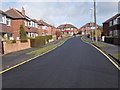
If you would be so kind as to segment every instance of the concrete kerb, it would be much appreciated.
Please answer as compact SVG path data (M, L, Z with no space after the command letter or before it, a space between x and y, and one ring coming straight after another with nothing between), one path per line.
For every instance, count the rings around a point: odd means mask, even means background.
M22 65L26 63L35 59L36 58L46 54L55 49L62 45L68 40L71 38L68 38L68 39L64 41L64 42L51 49L46 51L46 52L39 54L29 59L24 61L12 66L7 68L6 66L6 69L5 69L1 71L0 70L0 74L2 74L10 70Z
M110 56L107 52L103 51L95 45L90 43L91 42L85 42L83 39L83 37L81 37L81 40L86 43L90 45L103 54L115 67L119 70L120 70L119 63L117 62L116 61L113 57Z

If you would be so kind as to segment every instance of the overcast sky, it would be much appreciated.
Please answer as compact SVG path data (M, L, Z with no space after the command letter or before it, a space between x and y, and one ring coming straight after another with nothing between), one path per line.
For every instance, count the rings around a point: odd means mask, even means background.
M90 2L90 0L86 1L88 2L84 2L85 0L80 1L76 0L76 2L72 0L68 0L65 2L58 0L54 0L51 2L42 2L46 0L37 1L35 3L35 0L30 0L25 2L25 0L22 3L22 0L11 0L11 3L10 0L4 0L6 1L2 2L2 10L4 11L10 8L15 8L21 11L21 8L24 7L26 12L26 15L30 17L31 18L40 20L41 19L45 21L50 24L57 26L61 24L67 24L69 23L74 25L78 28L79 28L83 25L89 22L92 22L93 20L93 13L91 8L93 8L93 2ZM116 2L97 2L97 24L102 25L103 22L117 13L118 13L118 1L120 0L116 0Z

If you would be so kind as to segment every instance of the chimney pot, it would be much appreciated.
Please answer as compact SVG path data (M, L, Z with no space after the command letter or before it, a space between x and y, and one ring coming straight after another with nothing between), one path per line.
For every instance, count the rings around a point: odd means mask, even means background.
M25 11L23 6L21 11L23 15L25 15Z

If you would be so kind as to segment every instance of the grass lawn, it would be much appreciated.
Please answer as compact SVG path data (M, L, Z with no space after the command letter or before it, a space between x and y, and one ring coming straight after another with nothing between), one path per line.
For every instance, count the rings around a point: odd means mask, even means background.
M113 54L114 57L120 61L120 53L118 54Z
M37 54L45 52L54 48L63 43L68 39L72 37L67 37L57 43L55 44L49 45L45 47L31 52L27 53L28 54Z

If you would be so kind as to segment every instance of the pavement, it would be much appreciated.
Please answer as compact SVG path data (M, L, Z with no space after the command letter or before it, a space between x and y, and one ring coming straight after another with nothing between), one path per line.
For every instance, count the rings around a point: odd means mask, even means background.
M118 45L111 44L103 42L99 42L105 45L107 47L104 47L100 48L104 51L105 51L110 54L112 55L120 53L120 46Z
M113 90L113 88L119 88L119 81L118 83L119 77L119 71L105 56L93 47L90 45L84 42L79 38L81 37L75 37L68 40L61 46L48 53L33 60L2 74L2 79L3 83L2 84L3 88L110 88L107 90Z
M118 59L114 57L114 55L120 53L120 45L110 44L105 42L99 41L98 42L105 45L105 47L98 47L107 54L116 61L118 62L115 63L119 63L120 61L120 60L118 60ZM86 35L86 40L87 39L91 41L88 42L92 42L91 39L89 37L88 39Z
M5 55L1 56L2 57L2 69L5 69L17 64L23 61L27 60L37 55L32 55L32 54L25 54L29 52L34 51L34 50L40 49L40 48L43 48L49 45L54 44L60 41L60 40L56 40L57 41L52 42L43 46L37 47L36 48L29 48L29 49L21 50L22 51L13 52ZM62 40L62 39L61 39Z

